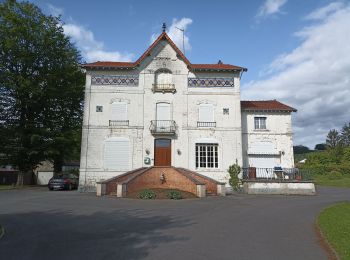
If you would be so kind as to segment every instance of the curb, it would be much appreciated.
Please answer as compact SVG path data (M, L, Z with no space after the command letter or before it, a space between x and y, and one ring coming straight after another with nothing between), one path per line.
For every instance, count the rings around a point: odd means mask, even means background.
M0 225L0 240L1 240L5 233L5 231L4 227Z

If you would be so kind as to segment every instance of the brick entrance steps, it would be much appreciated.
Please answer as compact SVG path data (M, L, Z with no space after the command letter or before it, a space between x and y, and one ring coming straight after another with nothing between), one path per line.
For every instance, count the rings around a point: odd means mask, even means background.
M118 197L127 197L129 192L130 193L136 192L145 189L160 189L176 189L192 193L198 197L204 197L207 195L216 195L225 196L225 184L217 181L208 177L189 170L184 168L168 167L160 167L152 166L154 167L142 168L133 170L107 180L103 181L97 183L97 196L110 195L115 195Z

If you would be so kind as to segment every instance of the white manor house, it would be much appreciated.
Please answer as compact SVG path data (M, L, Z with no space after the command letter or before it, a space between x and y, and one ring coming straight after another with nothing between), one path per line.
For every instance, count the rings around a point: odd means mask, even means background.
M136 62L106 62L100 61L82 65L86 72L85 100L80 167L80 190L94 190L97 182L110 178L141 167L160 166L169 166L185 168L227 184L229 177L227 170L229 166L237 162L242 167L271 168L277 167L290 168L294 167L292 135L291 113L297 110L275 100L261 101L240 101L240 79L246 68L223 63L220 61L216 64L194 64L189 61L164 31Z

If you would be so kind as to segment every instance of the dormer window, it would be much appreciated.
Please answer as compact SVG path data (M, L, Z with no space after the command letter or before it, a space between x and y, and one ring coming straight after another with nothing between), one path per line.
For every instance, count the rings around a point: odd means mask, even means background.
M160 69L155 72L155 78L153 86L153 91L156 92L176 92L175 87L175 86L173 83L173 76L171 71L167 69Z

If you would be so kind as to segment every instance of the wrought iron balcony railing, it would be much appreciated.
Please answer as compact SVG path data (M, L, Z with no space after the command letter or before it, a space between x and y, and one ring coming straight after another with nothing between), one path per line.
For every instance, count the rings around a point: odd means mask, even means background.
M129 120L109 120L109 126L112 127L128 126L129 126Z
M197 121L197 127L216 127L216 122L209 122Z
M175 93L176 91L175 84L153 84L153 89L152 87L153 92L164 92L162 93L168 92Z
M174 120L153 120L151 121L150 130L152 134L175 134L176 130L176 124Z

